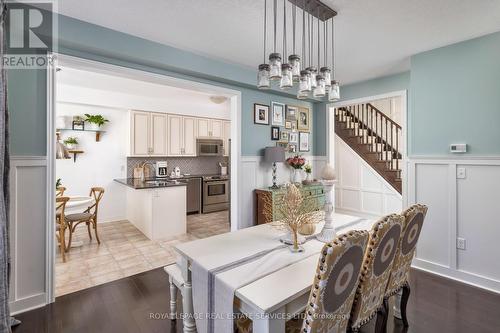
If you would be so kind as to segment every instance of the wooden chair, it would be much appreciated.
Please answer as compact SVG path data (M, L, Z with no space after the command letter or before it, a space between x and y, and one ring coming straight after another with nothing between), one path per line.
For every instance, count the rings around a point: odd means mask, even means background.
M402 225L402 234L395 257L389 280L385 293L385 300L384 305L388 304L387 300L392 296L402 291L400 306L401 318L405 327L408 327L408 322L406 314L406 308L410 293L409 278L410 270L416 247L426 214L428 209L426 205L416 204L401 213L404 218ZM385 328L386 321L383 323ZM385 312L388 313L387 307Z
M289 320L286 324L286 333L311 332L325 333L330 332L345 332L348 326L349 318L359 279L368 242L368 231L352 231L339 236L331 243L325 244L321 252L308 302L306 306L304 320L296 319ZM241 333L252 332L252 321L247 318L241 318L236 321L237 331Z
M64 263L66 260L65 254L67 250L65 239L65 232L68 226L66 221L65 210L66 204L69 200L69 197L65 197L59 196L61 197L56 197L56 236L58 240L60 250L62 257Z
M351 313L348 332L357 332L377 314L377 331L381 331L385 317L384 297L396 252L401 234L403 217L400 215L393 214L383 218L374 224L370 233L369 244L364 257L364 262Z
M100 240L98 235L97 226L97 219L99 203L104 193L104 188L100 187L93 187L90 192L90 196L94 198L94 204L90 206L82 213L70 214L66 216L66 220L69 226L70 233L68 247L70 247L72 240L72 236L76 228L79 224L84 223L87 225L88 233L90 240L92 240L92 236L90 228L91 226L93 227L97 242L100 244Z
M63 196L65 191L66 191L66 188L62 186L60 186L56 188L56 197L61 197Z

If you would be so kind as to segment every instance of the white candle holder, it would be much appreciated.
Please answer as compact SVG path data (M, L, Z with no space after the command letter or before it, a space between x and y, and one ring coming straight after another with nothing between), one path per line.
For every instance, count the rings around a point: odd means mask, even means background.
M325 215L325 222L323 227L320 233L316 237L319 241L327 243L332 241L336 237L336 233L335 228L333 224L333 219L334 207L332 197L332 193L333 187L337 180L320 180L325 189L325 203L324 207Z

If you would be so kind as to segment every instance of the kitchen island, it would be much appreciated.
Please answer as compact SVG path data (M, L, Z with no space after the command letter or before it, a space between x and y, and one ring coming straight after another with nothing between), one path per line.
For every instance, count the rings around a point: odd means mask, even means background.
M126 197L127 205L126 213L127 219L143 233L147 237L152 240L158 240L167 239L187 233L186 206L186 187L187 183L183 181L173 180L154 179L146 180L128 178L126 179L115 179L115 181L127 187Z

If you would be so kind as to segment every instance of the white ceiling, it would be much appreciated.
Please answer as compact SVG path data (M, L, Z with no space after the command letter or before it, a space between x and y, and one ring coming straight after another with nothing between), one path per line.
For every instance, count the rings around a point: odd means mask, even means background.
M345 84L409 70L409 57L417 53L500 30L500 0L490 0L323 0L327 4L339 12L336 22L336 56L337 78ZM60 2L58 11L63 14L130 34L197 53L254 68L262 62L263 8L264 0L151 0L144 1L130 0L65 0ZM273 0L268 0L269 9Z

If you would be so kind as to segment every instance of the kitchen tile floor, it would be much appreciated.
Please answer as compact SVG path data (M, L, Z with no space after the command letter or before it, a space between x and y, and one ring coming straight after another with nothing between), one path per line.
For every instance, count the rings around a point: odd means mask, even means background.
M89 241L87 230L84 225L80 225L74 235L74 242L83 241L83 246L72 248L66 255L66 260L64 264L58 249L56 257L56 296L59 296L150 270L175 262L175 254L172 246L180 243L224 233L230 231L228 211L197 215L188 215L187 224L188 233L168 240L156 241L151 241L128 221L121 221L99 224L98 229L101 244L98 246L93 233L93 241Z

